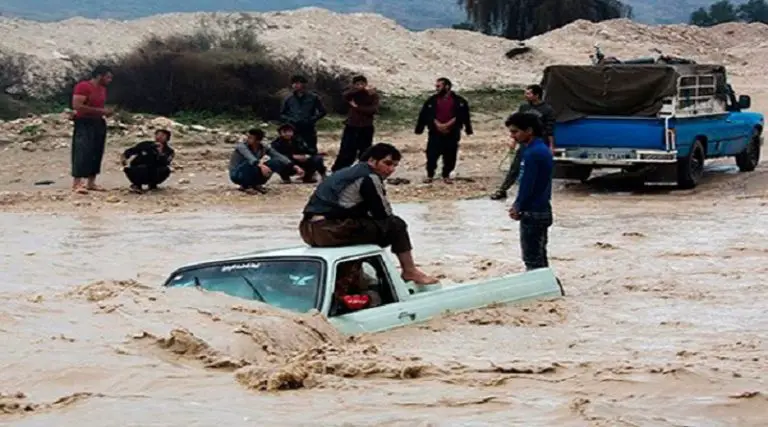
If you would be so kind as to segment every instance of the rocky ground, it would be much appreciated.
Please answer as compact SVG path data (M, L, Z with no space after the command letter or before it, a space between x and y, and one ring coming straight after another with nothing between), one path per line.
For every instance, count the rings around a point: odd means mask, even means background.
M108 143L100 182L110 191L79 196L70 192L71 179L69 174L71 125L65 113L17 120L0 125L0 144L3 155L0 159L0 210L42 210L122 208L133 210L158 211L184 209L203 209L212 204L257 208L275 203L303 203L314 187L306 184L285 185L275 176L269 183L270 194L253 196L240 193L228 179L227 164L234 145L243 136L235 133L193 125L187 126L162 117L151 118L138 115L129 118L130 124L110 119ZM404 152L405 157L389 187L394 201L421 201L435 199L459 199L485 196L501 178L501 169L509 163L502 160L506 154L506 134L497 122L479 122L476 134L463 140L455 184L423 184L425 159L424 154L425 138L403 130L378 132L378 140L391 141ZM172 144L177 152L173 174L158 193L140 195L130 194L120 163L120 155L129 145L152 137L154 128L170 128L175 132ZM320 133L320 149L328 153L327 166L331 164L338 150L340 131Z
M468 31L441 29L412 32L398 25L394 21L375 14L340 14L317 8L305 8L288 12L215 14L209 13L181 13L158 15L129 21L95 20L80 18L45 23L0 17L0 53L28 55L32 60L27 81L28 88L38 91L49 89L64 77L76 57L95 58L125 54L133 50L150 35L165 36L193 33L203 28L212 32L225 32L237 28L258 33L260 41L277 57L302 57L303 61L316 65L337 67L366 74L376 86L391 93L413 93L431 89L434 79L439 76L448 76L462 89L532 83L538 80L544 66L558 63L586 64L598 43L606 54L625 58L651 55L653 49L702 61L724 63L732 75L742 78L736 85L767 85L763 74L768 46L768 25L731 23L703 29L686 25L649 26L622 19L595 23L580 21L525 41L531 52L509 59L506 54L519 42ZM96 32L100 35L97 43L90 40Z

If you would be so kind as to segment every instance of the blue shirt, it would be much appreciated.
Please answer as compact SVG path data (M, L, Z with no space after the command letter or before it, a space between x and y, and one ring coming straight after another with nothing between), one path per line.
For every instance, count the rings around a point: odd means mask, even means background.
M545 212L551 210L552 183L554 160L548 145L540 138L536 138L524 148L522 156L518 193L513 205L518 212Z

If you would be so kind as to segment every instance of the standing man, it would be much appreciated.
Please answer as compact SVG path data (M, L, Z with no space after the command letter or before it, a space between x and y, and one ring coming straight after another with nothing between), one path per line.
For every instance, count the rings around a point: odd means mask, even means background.
M374 115L379 112L380 99L374 87L369 85L365 76L359 75L353 78L351 88L344 92L343 97L350 107L342 136L339 153L332 167L333 172L353 164L373 143L374 131Z
M442 156L443 163L442 176L445 183L452 183L450 176L456 165L462 127L468 137L473 134L468 101L464 98L452 91L452 83L448 78L442 77L436 80L436 94L427 99L420 111L415 130L416 135L422 134L426 126L428 130L428 137L426 153L427 161L427 177L424 182L429 184L433 181L438 159Z
M72 190L81 194L87 194L89 190L96 191L104 191L104 189L96 184L96 178L100 171L106 143L107 129L105 118L113 115L113 110L104 107L107 95L107 86L111 83L113 76L111 69L103 65L99 65L93 71L90 79L79 82L74 87L72 99L72 107L74 111L73 120L74 124L71 151L71 172L73 179ZM87 179L85 186L82 182Z
M308 146L311 150L317 150L317 138L316 123L321 119L326 116L327 112L321 100L317 94L306 90L307 80L304 76L298 75L294 75L291 79L293 93L284 100L281 110L280 116L282 121L293 126L298 137L302 139Z
M542 100L543 96L543 91L540 85L536 84L527 87L524 93L526 102L519 106L518 112L525 113L529 113L537 116L541 122L543 127L543 135L550 148L551 152L554 148L554 137L555 115L553 108L547 103ZM518 178L520 170L520 164L522 156L522 147L518 147L516 142L513 138L509 144L511 150L515 150L515 154L508 172L503 182L497 191L490 196L491 200L502 200L506 199L508 191Z
M527 270L531 270L548 267L547 247L548 241L548 229L553 223L551 202L553 170L554 162L552 152L542 136L542 128L537 116L527 113L518 112L511 115L505 122L510 134L518 143L523 145L524 149L522 156L520 183L517 197L509 211L509 215L512 219L520 221L520 243L523 260Z
M174 156L175 152L169 144L171 137L171 131L164 129L157 129L154 141L144 141L124 151L122 158L122 163L124 167L124 172L131 183L130 190L136 193L143 193L143 185L147 185L150 191L156 190L158 185L166 180L171 174L170 166Z
M405 221L394 214L386 195L384 182L395 170L401 158L401 154L394 146L384 143L379 143L372 146L361 158L359 163L333 174L317 186L304 209L299 231L304 242L315 247L328 247L363 244L376 244L382 247L391 246L391 250L398 258L402 271L402 280L411 281L420 286L437 283L437 279L427 275L416 266L412 253L412 245Z

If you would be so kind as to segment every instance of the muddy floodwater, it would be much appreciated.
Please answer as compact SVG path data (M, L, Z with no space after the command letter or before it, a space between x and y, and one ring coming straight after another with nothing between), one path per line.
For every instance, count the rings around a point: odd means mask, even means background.
M437 319L424 324L347 340L316 316L292 316L248 301L186 289L164 291L158 288L170 271L184 263L297 243L296 212L244 213L217 211L147 215L2 214L0 333L1 424L17 426L351 426L374 425L403 426L768 426L768 287L768 208L765 197L740 197L725 192L715 197L667 194L597 193L555 197L556 222L551 230L550 261L566 287L566 298L478 310ZM520 271L517 225L506 217L504 203L476 200L395 206L410 223L418 261L430 272L456 281Z

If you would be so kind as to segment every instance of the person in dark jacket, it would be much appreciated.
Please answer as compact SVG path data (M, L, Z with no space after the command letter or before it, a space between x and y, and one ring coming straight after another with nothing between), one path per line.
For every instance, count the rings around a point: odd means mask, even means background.
M543 96L543 91L540 85L535 84L527 87L524 94L527 101L519 106L518 112L525 113L530 113L536 115L542 123L543 128L542 130L543 136L547 141L551 150L554 150L554 136L555 116L554 109L547 103L542 100ZM506 199L508 191L518 178L520 170L520 164L522 157L522 147L517 146L516 140L512 139L510 145L511 150L516 150L509 170L503 182L497 191L491 195L491 200L502 200Z
M273 172L282 173L292 168L298 176L303 176L303 170L294 164L287 158L268 145L262 144L265 134L263 130L255 128L248 131L247 140L237 144L231 156L229 164L229 172L231 181L239 186L239 190L251 194L267 192L264 186L271 176Z
M338 155L332 167L333 172L351 165L372 145L374 134L374 115L379 112L380 99L374 87L368 85L366 77L359 75L353 78L351 88L345 91L343 95L344 99L350 106L342 136Z
M320 174L321 178L325 178L326 170L323 157L317 153L317 151L309 148L304 141L295 135L293 126L289 124L283 124L278 129L279 136L270 144L273 149L287 158L296 166L302 169L304 173L303 178L303 183L313 183L317 182L314 176L316 172ZM295 174L294 168L285 168L280 175L283 183L291 183L290 177Z
M316 123L328 114L318 95L306 89L308 81L304 76L296 75L291 78L292 89L293 93L285 99L282 105L280 115L282 122L293 125L296 133L311 149L317 150L317 138Z
M171 132L164 129L158 129L155 133L154 141L144 141L124 151L122 158L123 169L126 176L131 183L130 190L139 193L143 192L143 186L147 185L149 190L154 190L171 175L170 166L176 152L169 144L171 137Z
M544 138L541 123L536 115L518 112L511 115L505 123L514 139L525 147L522 156L520 182L517 196L508 214L511 218L520 222L520 243L523 261L528 270L548 267L547 247L548 241L548 228L553 224L553 217L551 204L553 171L554 163L552 152Z
M432 182L437 166L438 159L442 156L443 163L442 176L444 182L451 183L450 175L456 165L462 128L468 136L473 134L469 102L466 99L452 91L452 84L449 79L442 77L436 81L436 94L427 99L420 111L415 130L415 134L422 134L426 127L428 131L428 138L426 152L427 162L426 166L427 174L426 183Z
M403 279L421 285L438 283L436 279L427 275L416 266L412 254L412 245L406 223L399 217L393 214L384 186L384 180L394 172L401 158L401 154L394 146L384 143L379 143L372 146L362 157L359 163L336 172L318 185L303 211L303 218L299 226L301 236L305 243L315 247L329 247L362 244L376 244L382 247L389 246L400 262Z

